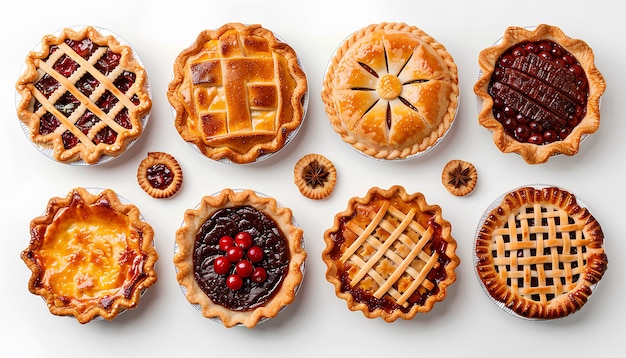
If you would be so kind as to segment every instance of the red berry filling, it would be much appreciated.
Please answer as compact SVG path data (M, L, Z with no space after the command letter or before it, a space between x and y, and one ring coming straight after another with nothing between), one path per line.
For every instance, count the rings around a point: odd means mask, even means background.
M239 290L243 285L243 279L249 278L256 283L262 283L267 277L266 273L264 276L259 272L266 272L261 266L253 266L253 263L258 264L263 260L263 250L258 246L253 244L253 239L249 232L238 232L234 239L229 236L223 236L219 241L219 250L224 251L224 255L217 256L214 261L214 268L215 272L221 275L229 275L226 281L226 286L232 290ZM254 277L250 277L254 272L258 273ZM239 279L232 278L238 275Z

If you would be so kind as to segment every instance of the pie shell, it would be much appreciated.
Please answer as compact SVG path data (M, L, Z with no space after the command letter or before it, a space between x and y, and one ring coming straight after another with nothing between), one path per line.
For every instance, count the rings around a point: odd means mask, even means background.
M140 186L146 193L155 198L168 198L177 193L182 185L183 179L183 174L179 162L171 155L164 152L149 152L146 157L141 161L137 171L137 180ZM166 167L172 177L171 183L164 188L160 188L153 186L148 176L149 169L158 165L162 165Z
M477 183L478 175L476 168L472 163L462 160L455 159L448 162L444 167L442 171L442 183L448 192L456 196L465 196L471 193L474 189Z
M55 160L62 163L77 163L91 165L100 163L105 157L110 159L118 156L125 151L130 144L139 137L152 107L147 72L130 46L120 42L116 33L104 35L105 31L88 25L79 29L63 28L58 35L49 34L42 37L41 50L29 52L25 60L25 70L16 83L16 88L19 99L17 106L18 119L28 128L30 140L43 150L52 150L50 156ZM44 61L50 54L50 50L68 40L80 41L87 38L98 45L104 47L121 56L115 73L121 74L124 70L135 74L135 82L124 94L115 88L110 74L108 80L98 71L72 51L66 53L73 59L80 64L80 68L68 79L59 74L61 86L50 98L57 97L67 90L80 100L81 105L96 115L100 121L85 135L73 123L79 118L66 118L61 114L54 115L63 123L54 132L47 134L40 133L40 111L34 112L34 103L39 100L48 111L56 113L53 102L49 102L34 85L48 70L44 71L41 67L53 66ZM95 101L101 98L94 93L104 93L106 90L113 93L119 99L136 95L139 100L138 105L126 100L122 101L129 112L130 129L123 127L99 109ZM100 85L89 98L83 95L74 85L81 78L74 75L84 72L92 74L100 81ZM117 135L115 142L111 144L93 142L95 133L105 126L116 129ZM71 149L65 149L62 138L63 129L70 130L81 142ZM85 68L92 68L85 72Z
M214 195L203 197L198 207L194 209L189 209L185 212L183 225L177 230L175 239L176 249L173 260L177 271L176 277L184 292L187 300L193 305L197 305L199 310L204 317L221 320L224 326L228 328L242 325L248 328L253 328L260 322L274 317L284 308L294 300L303 278L303 269L307 255L304 245L303 230L294 224L291 209L279 205L274 198L259 195L254 191L248 189L236 190L226 188ZM193 254L196 238L196 234L205 221L221 208L235 207L245 205L250 205L270 217L285 236L290 254L290 261L288 270L280 286L265 305L246 311L235 311L215 303L202 291L194 277L194 269Z
M564 317L581 309L606 271L608 262L604 249L604 235L599 223L584 205L571 192L552 186L527 186L512 190L497 200L484 215L477 230L475 245L475 269L478 277L487 294L502 308L518 317L534 320L555 319ZM550 252L539 254L535 252L542 247ZM537 276L541 283L530 284ZM511 232L511 227L516 227L516 233ZM537 225L542 219L545 223ZM532 294L542 297L533 298ZM549 300L548 295L555 296Z
M324 78L321 96L332 127L343 140L363 154L378 159L407 159L424 153L433 147L444 135L452 125L457 112L459 92L457 66L445 47L419 28L402 23L381 23L367 26L351 34L337 49L330 61Z
M21 257L32 273L28 285L30 292L43 298L52 314L62 316L74 316L82 325L100 317L111 321L124 311L136 307L143 292L157 281L155 266L158 256L153 240L154 234L152 227L144 221L138 208L119 196L111 189L98 190L94 189L74 188L65 198L55 197L50 199L45 213L33 219L30 224L31 239L27 248L21 252ZM63 270L55 270L58 266L63 266Z
M445 299L448 287L456 281L455 269L461 263L456 251L457 244L451 234L451 224L442 217L441 208L437 205L428 205L422 193L408 194L402 186L395 185L386 190L376 187L370 188L365 197L354 197L350 199L346 210L335 215L333 226L324 233L325 248L321 256L327 267L326 278L334 286L337 297L345 300L349 309L353 311L361 310L366 318L382 317L386 322L393 322L399 318L410 320L417 314L431 311L435 303ZM381 308L381 304L373 303L370 308L363 298L377 295L372 291L383 290L385 285L390 286L382 295L383 300L391 300L396 307L390 310ZM396 306L402 305L402 295L410 295L429 285L428 295L412 305L407 299L406 304L411 307L405 313ZM362 273L364 277L354 284L347 281ZM438 269L439 279L434 280L428 275ZM349 285L354 289L358 284L357 295L346 289ZM442 255L435 254L433 246L437 246ZM353 273L357 265L359 272ZM445 264L444 253L448 260ZM405 290L399 289L402 284Z
M315 200L319 200L324 199L331 195L336 183L337 173L335 166L328 158L320 154L315 153L311 153L304 156L298 161L294 167L294 182L303 196Z
M595 57L593 51L583 40L570 38L558 27L545 24L541 24L532 30L520 27L512 26L506 29L502 38L498 43L481 51L478 57L478 62L480 69L480 76L474 87L474 91L479 101L479 113L478 118L479 124L492 132L493 141L499 150L504 153L518 153L528 164L539 164L544 163L553 155L562 154L570 156L578 153L581 140L584 136L596 132L600 124L600 99L606 88L605 80L595 65L594 61ZM550 40L561 45L564 49L574 55L581 65L587 77L589 90L587 101L586 115L565 139L542 145L538 145L520 142L505 133L502 125L495 118L493 114L493 100L488 91L489 84L497 61L504 52L518 43L527 41L536 42L541 40Z
M237 23L228 23L215 30L202 31L193 44L178 55L173 65L174 77L168 86L167 97L175 112L175 127L183 139L192 144L202 153L211 159L241 164L246 164L261 160L283 148L300 127L305 117L308 84L306 75L293 48L276 37L274 33L258 24L248 25ZM207 67L204 71L194 75L191 68ZM249 61L250 66L240 66L243 60ZM240 81L245 85L245 89L237 88ZM273 65L267 65L267 59L273 59ZM268 88L273 86L273 90L268 92Z

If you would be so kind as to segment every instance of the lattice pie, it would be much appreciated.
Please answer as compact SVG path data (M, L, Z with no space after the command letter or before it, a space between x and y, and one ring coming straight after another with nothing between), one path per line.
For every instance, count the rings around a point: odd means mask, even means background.
M441 216L440 206L427 204L422 193L409 194L399 185L386 190L375 187L370 189L365 197L350 199L347 209L335 216L334 225L323 234L327 246L321 255L327 266L326 279L335 286L336 295L346 300L350 310L361 310L367 318L381 317L388 322L394 322L397 318L412 319L417 312L429 312L435 303L445 298L448 286L456 281L455 268L461 263L455 252L457 243L451 235L451 224Z
M582 206L573 194L555 187L522 187L506 194L485 216L479 227L475 243L476 269L480 281L490 296L505 309L521 317L531 319L553 319L566 316L582 308L607 269L608 260L603 247L604 235L599 224L586 207Z

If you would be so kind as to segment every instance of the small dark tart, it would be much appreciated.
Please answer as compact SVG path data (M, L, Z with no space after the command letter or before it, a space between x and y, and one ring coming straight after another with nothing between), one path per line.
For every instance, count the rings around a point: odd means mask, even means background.
M275 199L261 196L250 190L235 191L225 188L218 194L204 197L197 209L186 210L183 225L177 230L176 237L177 252L174 257L178 281L185 292L188 301L199 306L201 313L208 318L219 318L226 327L241 325L251 328L262 320L274 317L294 299L302 279L306 256L302 229L294 225L291 210L278 205Z
M162 152L149 152L146 158L143 159L138 168L137 175L137 179L140 186L146 193L155 198L167 198L172 196L178 192L182 184L183 178L182 170L177 160L170 154Z
M447 293L447 287L456 281L455 269L461 261L455 253L456 242L451 235L451 224L442 218L440 206L428 205L421 193L408 194L401 186L394 186L386 191L376 187L370 189L365 197L350 199L347 210L336 214L333 227L327 230L323 236L327 246L321 255L327 266L326 279L335 286L336 295L346 301L350 310L361 310L367 318L381 317L387 322L392 322L399 318L411 319L419 312L429 312L435 303L444 299Z
M515 152L521 155L525 161L531 164L543 163L556 154L574 155L578 152L581 138L596 131L600 122L599 102L606 86L603 77L595 66L593 51L585 42L567 37L559 28L543 24L532 30L516 27L508 27L500 43L479 52L479 63L482 74L473 88L481 103L478 123L493 132L494 142L503 153Z

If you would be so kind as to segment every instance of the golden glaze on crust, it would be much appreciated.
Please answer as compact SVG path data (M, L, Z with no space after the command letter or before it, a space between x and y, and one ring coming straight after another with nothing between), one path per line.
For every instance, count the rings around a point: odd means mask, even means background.
M193 144L206 156L215 160L226 159L236 163L252 163L262 155L276 152L284 146L289 136L299 128L305 116L304 100L308 89L306 76L299 64L295 51L288 45L277 39L272 32L258 25L246 25L235 23L228 23L216 30L208 30L201 32L194 43L177 57L174 64L174 77L168 88L168 98L176 113L175 126L184 140Z
M29 291L45 299L51 313L62 316L75 316L80 323L87 323L99 316L111 321L122 311L137 307L142 292L157 281L157 276L154 268L158 255L153 245L153 228L141 219L139 210L135 205L122 203L113 190L107 189L97 194L92 194L84 188L76 188L71 191L66 198L50 198L45 214L33 219L30 224L31 240L29 245L20 255L32 273L29 283Z
M528 164L537 164L546 162L550 157L556 154L574 155L578 152L581 139L584 135L593 133L598 129L600 122L600 98L605 91L606 85L603 77L595 65L593 51L583 40L569 38L557 27L544 24L540 24L533 30L517 27L511 27L507 28L501 41L497 44L480 51L478 59L481 75L474 87L474 91L482 104L479 110L478 120L481 125L491 131L493 135L493 141L500 151L507 153L513 152L519 154ZM495 119L493 111L494 103L488 89L494 70L496 62L504 52L516 44L527 41L535 42L541 40L550 40L560 45L574 56L581 65L586 75L589 89L586 108L586 115L564 140L558 140L548 144L540 145L520 142L506 133L502 125Z
M368 26L354 33L342 43L330 61L324 80L321 94L331 125L344 141L368 156L381 159L403 159L427 150L443 137L455 119L459 95L457 67L451 56L441 44L418 28L401 23L381 23Z
M203 197L199 207L187 210L184 215L184 224L176 231L176 239L177 251L174 256L174 262L177 272L176 276L179 283L184 289L187 300L192 304L199 305L202 315L208 318L219 318L225 327L229 328L237 325L242 325L252 329L262 320L274 317L285 307L293 301L303 278L303 268L307 255L306 251L303 246L303 230L294 225L292 213L290 209L278 205L275 199L267 197L259 196L252 190L235 191L227 188L215 195ZM194 261L193 257L198 233L203 224L223 208L237 208L250 205L273 220L278 230L285 237L289 258L288 267L280 283L267 301L261 306L247 310L233 310L213 302L196 281ZM278 249L266 247L271 252Z
M139 137L143 130L142 119L148 115L152 105L148 88L146 71L135 58L130 47L122 44L112 35L105 36L90 25L79 30L63 29L58 36L48 35L43 37L40 52L30 52L27 57L25 70L18 80L16 86L20 99L17 109L18 118L29 128L31 140L38 146L51 149L53 158L59 162L71 163L82 159L87 164L96 164L103 155L117 156L123 152L131 141ZM67 40L78 41L89 39L99 47L90 57L84 58L64 42ZM98 59L110 57L109 51L120 56L118 65L105 74L99 66ZM63 73L62 69L55 70L56 60L63 60L64 56L71 58L77 68L71 75ZM129 72L134 75L134 82L130 88L120 90L115 82L122 77L130 78ZM65 106L60 110L59 102L71 94L79 105ZM47 84L41 86L37 83L48 76L54 78L57 86L53 91L48 89L54 87ZM95 85L83 86L78 84L88 75L92 76L99 83ZM75 138L79 143L70 148L64 144L66 135ZM109 131L106 140L100 137L104 131ZM111 95L116 99L103 101L106 95ZM117 103L111 107L100 102ZM128 111L128 119L120 119ZM110 133L116 133L114 140ZM53 131L46 127L54 127ZM43 122L50 123L44 126Z
M606 271L608 262L603 246L604 235L599 224L587 209L581 206L574 195L564 190L554 187L537 188L523 187L505 194L499 206L489 212L481 223L477 234L475 248L477 274L488 294L505 308L524 318L533 319L552 319L564 317L581 309Z
M441 216L441 208L436 205L428 205L421 193L408 194L400 185L385 190L373 186L363 198L354 197L350 199L346 210L335 215L333 227L325 231L324 238L326 245L321 257L327 266L326 279L335 286L336 295L346 301L349 309L354 311L359 310L368 318L382 317L386 322L392 322L399 318L411 319L419 312L429 312L435 303L443 300L446 296L448 287L456 281L455 269L461 261L456 254L456 242L451 235L451 224Z

